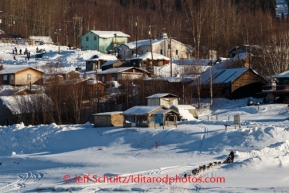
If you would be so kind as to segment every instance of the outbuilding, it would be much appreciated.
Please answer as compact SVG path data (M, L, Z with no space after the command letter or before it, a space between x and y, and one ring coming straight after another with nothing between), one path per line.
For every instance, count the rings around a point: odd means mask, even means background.
M178 97L176 95L168 93L159 93L147 97L147 100L148 106L157 106L162 105L167 108L168 108L172 105L178 105Z
M135 106L123 112L124 118L124 127L130 127L134 126L141 127L154 127L154 123L153 114L154 113L160 110L163 110L168 109L163 106Z
M180 115L179 120L183 120L187 121L191 120L198 119L198 116L197 111L195 107L191 105L173 105L169 108L179 113Z
M123 112L121 111L116 111L114 112L108 112L93 114L94 118L94 127L108 127L123 126L124 117L123 116Z

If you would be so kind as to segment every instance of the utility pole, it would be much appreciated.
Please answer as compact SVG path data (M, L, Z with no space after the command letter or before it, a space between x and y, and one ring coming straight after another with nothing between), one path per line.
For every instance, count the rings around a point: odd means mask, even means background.
M15 24L14 15L10 15L10 20L11 20L9 25L8 25L10 28L10 33L13 34L14 32L14 27L13 27Z
M135 53L137 58L137 53L138 47L137 49L137 44L138 38L137 40L138 36L138 30L137 26L138 16L135 23L136 33L136 46Z
M79 26L79 32L80 30L80 23L81 17L76 16L74 17L73 18L74 23L73 21L74 29L75 42L75 46L76 48L78 43L77 39L78 35L76 33L76 29L75 31L76 27L77 21Z
M3 30L1 29L2 25L1 27L2 21L1 17L0 19L0 30ZM1 14L3 11L0 11Z
M167 56L166 49L166 41L167 37L164 37L164 35L166 28L162 28L163 30L163 36L162 34L164 42L164 47L163 45L164 50L162 54L162 55Z
M170 37L170 41L168 49L170 49L170 75L172 78L172 38L176 38L174 37Z
M68 31L67 27L68 23L73 22L67 19L65 21L64 19L65 25L65 37L66 41L65 39L66 45L67 47L69 43L68 40Z
M170 49L169 47L170 51L170 75L172 78L172 46L171 41L172 43L172 37L170 37Z
M56 35L57 35L57 40L58 50L58 54L60 54L60 45L59 38L59 34L61 30L62 29L55 29L57 30L53 33Z
M151 28L155 26L149 26L149 34L150 42L151 56L151 63L149 64L150 66L150 70L152 73L153 75L154 73L153 58L153 54L152 39L152 35Z

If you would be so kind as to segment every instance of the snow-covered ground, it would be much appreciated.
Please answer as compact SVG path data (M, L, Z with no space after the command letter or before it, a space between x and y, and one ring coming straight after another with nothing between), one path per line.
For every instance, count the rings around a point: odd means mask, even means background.
M33 126L26 126L19 124L7 127L0 127L0 177L0 192L98 192L156 192L220 192L224 193L235 192L289 192L289 178L288 174L289 164L289 119L288 106L284 104L261 104L258 111L258 106L246 106L247 99L236 100L216 99L214 107L210 108L206 104L199 112L200 120L179 123L177 127L153 128L95 128L89 123L82 125L58 125L54 124ZM146 183L142 182L114 183L110 182L104 183L95 182L94 175L111 177L117 175L122 176L122 180L140 175L147 177L181 177L186 172L213 161L223 161L232 149L236 152L235 162L231 164L223 164L202 172L196 177L204 179L208 177L222 177L226 181L222 183L179 183L174 182L170 184L163 182ZM230 126L226 132L224 124L233 124L233 117L236 113L241 115L241 128Z

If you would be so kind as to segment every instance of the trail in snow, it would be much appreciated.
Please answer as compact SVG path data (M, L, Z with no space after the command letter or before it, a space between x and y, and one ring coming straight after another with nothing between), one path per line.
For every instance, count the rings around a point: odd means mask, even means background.
M199 126L198 126L201 130L203 133L201 137L200 144L200 153L199 151L200 155L203 151L203 148L204 142L206 138L207 135L208 137L208 128L207 127Z

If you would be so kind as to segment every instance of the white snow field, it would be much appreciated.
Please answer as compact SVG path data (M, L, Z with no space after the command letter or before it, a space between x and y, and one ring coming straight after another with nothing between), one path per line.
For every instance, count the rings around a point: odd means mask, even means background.
M284 104L261 104L258 111L258 106L246 106L247 99L233 100L215 99L215 106L211 108L207 107L200 111L200 119L188 122L180 122L177 127L144 128L133 127L129 128L114 127L106 128L95 128L89 123L82 125L57 125L53 123L49 125L25 126L21 124L0 127L0 188L0 192L91 192L95 193L104 192L129 192L133 193L142 192L153 193L166 192L220 192L224 193L235 192L281 192L289 192L289 119L288 106ZM167 176L176 179L183 176L187 172L200 166L215 161L223 161L231 150L235 151L235 159L234 163L215 166L190 179L200 178L204 180L207 176L214 180L222 178L226 181L216 183L192 183L157 181L132 181L128 178L142 177L159 179ZM237 114L241 115L241 128L230 126L226 132L224 124L233 124L233 116ZM97 181L96 179L105 175L108 177L121 176L120 181ZM127 183L122 182L125 178Z

